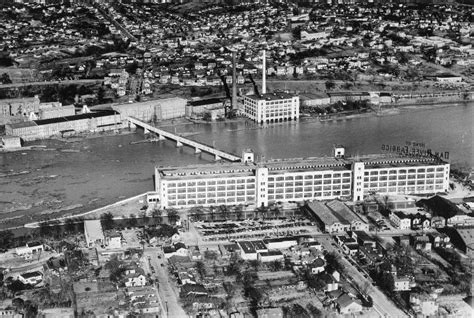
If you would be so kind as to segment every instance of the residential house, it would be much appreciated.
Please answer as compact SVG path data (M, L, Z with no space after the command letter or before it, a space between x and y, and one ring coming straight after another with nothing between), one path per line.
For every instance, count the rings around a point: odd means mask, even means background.
M362 306L359 300L354 299L347 294L348 293L344 293L336 299L336 306L339 311L340 314L345 314L343 315L357 313L362 311Z
M322 259L321 258L317 258L308 266L310 269L312 274L318 274L324 271L325 269L326 262Z
M430 251L432 247L429 237L426 235L415 235L411 236L411 244L413 247L413 248L417 250Z
M125 271L123 279L126 287L142 286L146 286L147 281L142 269L140 268L130 268Z
M452 245L451 240L449 236L443 233L430 233L429 235L432 246L432 247L437 248L452 248Z
M406 214L400 211L393 211L390 215L389 217L397 229L403 230L410 229L412 221L410 217Z
M407 277L398 277L394 278L394 291L406 291L411 290L411 282L409 278Z
M25 247L20 247L16 248L15 253L19 256L30 256L34 254L40 253L40 252L44 251L44 246L42 243L38 242L28 242Z
M22 282L24 284L28 284L34 286L38 284L43 281L43 275L41 272L37 271L33 272L30 272L21 274L18 276L18 280Z
M282 308L280 307L276 308L262 308L257 310L257 317L260 318L282 318L284 317Z

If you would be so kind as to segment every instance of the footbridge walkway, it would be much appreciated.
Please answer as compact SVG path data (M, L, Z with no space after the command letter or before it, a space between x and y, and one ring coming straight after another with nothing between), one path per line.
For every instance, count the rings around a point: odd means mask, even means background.
M232 162L236 162L241 161L241 158L232 154L216 149L214 147L195 141L179 136L175 134L153 126L133 117L127 117L128 120L132 127L139 127L143 128L145 133L153 132L157 135L160 140L170 139L176 141L177 148L185 145L189 146L195 149L195 153L199 153L204 152L209 153L215 156L215 160L219 160L224 159Z

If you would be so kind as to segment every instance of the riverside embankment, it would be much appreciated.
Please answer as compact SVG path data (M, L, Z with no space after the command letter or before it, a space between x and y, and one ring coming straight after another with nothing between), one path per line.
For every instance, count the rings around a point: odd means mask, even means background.
M40 220L82 213L152 190L154 165L182 165L213 162L213 157L203 154L194 155L194 149L185 147L177 148L175 143L167 141L130 144L145 138L138 133L94 138L79 138L69 142L54 140L37 141L28 145L44 146L43 150L29 150L0 154L0 228L13 227ZM252 148L260 157L275 158L321 156L331 156L332 144L343 143L351 155L374 153L380 153L382 144L398 145L412 140L422 142L435 151L448 151L453 164L458 165L474 166L472 152L473 103L445 107L436 107L425 111L402 108L399 113L388 116L371 116L364 118L349 118L343 121L323 122L316 120L303 120L263 126L242 122L206 124L179 124L165 129L190 136L193 140L213 144L225 151L238 154L245 148Z

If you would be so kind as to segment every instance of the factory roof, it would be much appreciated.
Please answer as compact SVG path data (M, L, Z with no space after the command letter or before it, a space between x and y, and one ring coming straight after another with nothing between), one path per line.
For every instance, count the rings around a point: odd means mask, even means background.
M290 99L297 96L297 95L290 94L281 92L273 92L275 93L270 93L255 95L257 94L250 95L246 95L245 97L256 100L265 100L272 101L286 99Z
M363 222L355 213L342 202L338 200L333 200L333 201L326 203L326 206L332 210L341 221L346 221L350 223L356 222L358 222L356 221Z
M188 101L188 105L195 107L200 106L207 105L211 104L222 103L223 98L211 98L209 99L205 99L192 101Z
M308 202L308 206L317 216L324 224L328 226L332 225L336 223L348 224L348 222L344 220L340 220L327 206L322 203L318 201L314 201L309 203Z
M252 253L256 253L256 251L252 243L248 241L239 241L238 243L241 248L243 251L243 252L247 254Z
M100 220L87 220L85 221L84 222L84 227L90 241L103 240L104 240L104 236L101 223Z

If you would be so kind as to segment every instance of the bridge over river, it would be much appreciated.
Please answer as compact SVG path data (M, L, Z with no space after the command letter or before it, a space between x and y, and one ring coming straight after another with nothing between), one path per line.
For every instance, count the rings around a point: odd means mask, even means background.
M216 149L212 146L207 145L175 134L153 126L133 117L127 117L128 120L132 127L139 127L143 128L145 133L154 132L158 137L158 139L163 140L168 139L176 141L176 145L179 147L186 145L195 149L195 153L207 152L215 156L215 161L224 159L233 162L237 162L241 161L241 158L233 154L229 153Z

